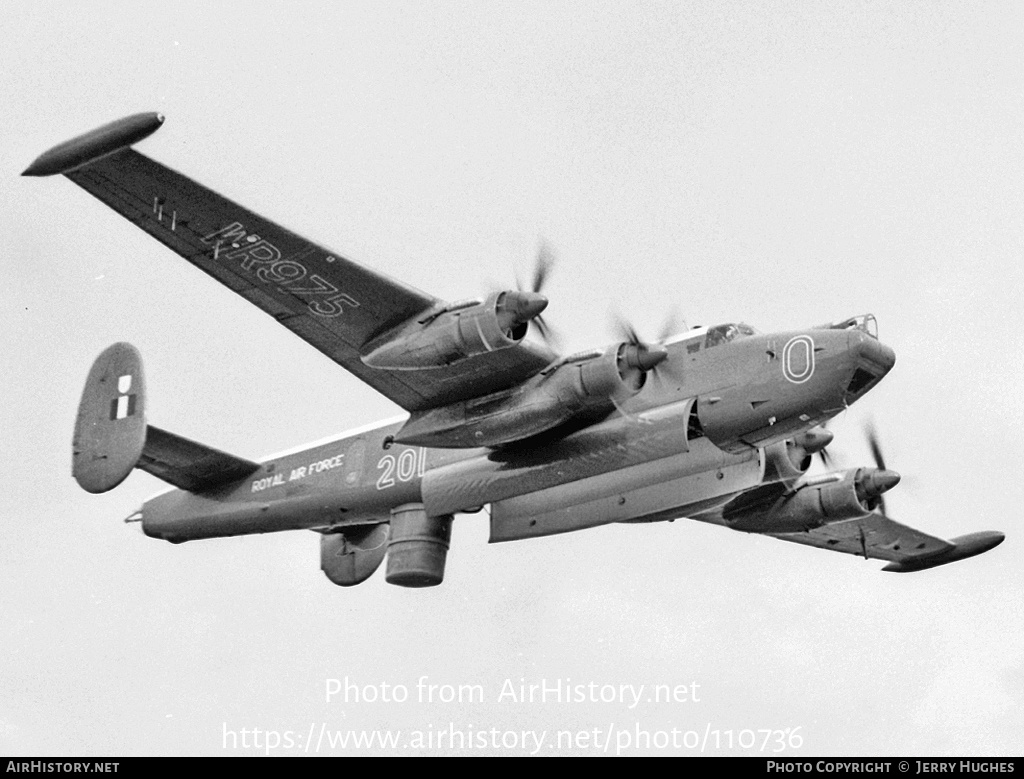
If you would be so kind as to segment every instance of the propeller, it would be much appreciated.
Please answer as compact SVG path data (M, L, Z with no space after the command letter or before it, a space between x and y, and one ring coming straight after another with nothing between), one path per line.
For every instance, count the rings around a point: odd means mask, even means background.
M653 345L643 340L633 325L618 315L615 319L616 334L626 342L628 359L630 367L636 367L646 371L653 369L667 357L667 350L656 341Z
M824 467L832 471L833 463L833 459L828 452L827 448L823 448L817 453Z
M900 478L899 474L886 468L886 461L882 454L882 445L879 441L879 434L872 422L864 426L864 434L867 438L867 444L871 451L871 456L877 469L866 473L861 479L861 487L870 501L886 516L886 500L883 494L899 484Z
M869 422L865 428L865 433L873 458L878 469L872 476L875 488L878 492L877 499L878 508L883 515L887 514L883 493L897 484L900 479L900 475L894 471L887 470L882 452L878 434L873 422Z
M882 455L878 434L873 422L869 422L864 429L873 458L878 468L886 470L883 454Z
M534 301L543 300L543 306L532 315L531 319L543 340L552 347L557 349L559 339L540 313L547 304L547 298L540 294L555 264L555 255L549 244L542 239L538 248L533 275L529 289L524 289L517 273L516 280L517 291L521 297Z
M644 341L640 336L635 327L621 316L616 315L613 319L613 324L617 337L622 339L623 343L619 350L618 361L623 374L630 369L638 371L635 381L637 390L642 387L648 373L655 377L658 375L656 369L668 356L667 350L659 343L650 344Z
M676 309L672 309L663 322L658 335L658 343L662 343L672 336L680 332L686 331L690 329L685 318L681 317Z
M900 474L887 468L877 430L872 422L868 422L863 429L875 465L875 469L865 469L858 477L858 495L874 508L878 508L884 516L887 511L883 494L897 485L901 480ZM823 464L832 471L837 459L827 453L827 447L823 446L817 452ZM821 427L827 436L827 442L831 443L832 435L826 424Z

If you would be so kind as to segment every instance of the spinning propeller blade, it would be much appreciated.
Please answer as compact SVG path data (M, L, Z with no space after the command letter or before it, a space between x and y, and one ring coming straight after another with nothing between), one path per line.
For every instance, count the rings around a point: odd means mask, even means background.
M897 485L901 479L900 474L887 468L876 427L873 422L868 422L864 427L864 433L876 468L863 474L861 483L865 489L865 495L882 514L887 516L887 509L883 494ZM831 470L837 461L823 449L818 452L824 465Z
M881 449L877 432L873 422L869 422L865 428L865 432L872 455L877 468L884 472L888 472ZM878 497L878 506L882 514L886 516L886 508L884 498L881 494ZM896 475L897 480L900 478Z
M542 240L538 248L533 275L529 289L525 291L517 273L516 277L516 286L518 291L532 293L536 295L540 294L553 268L555 261L554 252L546 241ZM543 340L551 347L560 350L559 339L550 326L539 313L531 319Z
M619 351L619 365L622 372L633 370L638 371L636 375L636 388L641 388L649 375L654 381L660 381L657 368L668 356L667 350L659 343L650 344L644 341L631 323L620 315L613 315L613 329L617 337L623 341ZM631 416L617 404L618 411L626 416Z

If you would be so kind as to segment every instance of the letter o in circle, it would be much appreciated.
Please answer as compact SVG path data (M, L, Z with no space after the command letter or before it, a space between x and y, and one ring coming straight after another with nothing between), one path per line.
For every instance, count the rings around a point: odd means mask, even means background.
M782 352L782 367L785 378L792 383L801 384L807 381L813 374L815 368L814 353L814 341L810 336L800 335L794 337L787 342Z

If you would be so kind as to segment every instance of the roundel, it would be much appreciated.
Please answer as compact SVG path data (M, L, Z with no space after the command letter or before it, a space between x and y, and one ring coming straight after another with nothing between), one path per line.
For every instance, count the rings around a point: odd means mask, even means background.
M812 375L815 369L814 356L814 340L808 335L798 335L789 340L784 347L782 355L782 367L785 378L792 383L799 384L806 382Z

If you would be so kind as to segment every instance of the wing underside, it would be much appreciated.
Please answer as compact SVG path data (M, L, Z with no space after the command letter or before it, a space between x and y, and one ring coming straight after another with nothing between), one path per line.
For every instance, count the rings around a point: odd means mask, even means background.
M1002 542L1004 535L998 532L978 532L946 541L897 522L879 513L872 513L862 518L829 524L806 532L769 534L776 538L815 547L890 562L883 570L897 572L909 572L930 568L981 554Z
M806 532L770 534L780 539L868 558L897 562L918 557L926 557L944 552L953 547L948 542L913 529L877 513L872 513L860 519L830 524Z
M795 493L792 482L765 482L733 497L726 505L693 515L692 519L724 526L742 532L764 535L799 544L861 557L888 561L885 571L906 572L926 569L974 556L995 547L1005 539L1003 533L991 531L978 532L947 540L942 539L900 523L877 511L857 517L835 521L807 517L806 529L794 532L772 532L772 528L793 520L780 510Z

